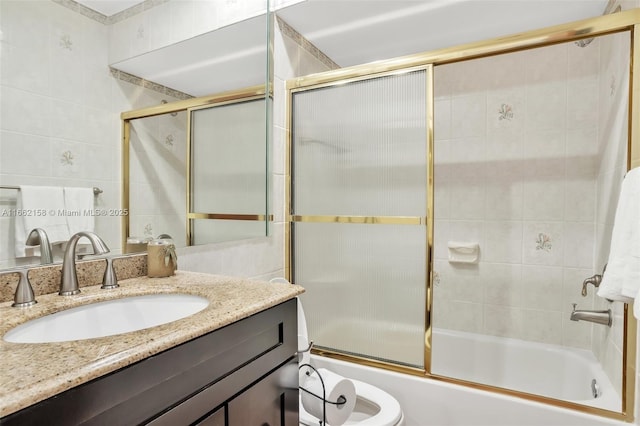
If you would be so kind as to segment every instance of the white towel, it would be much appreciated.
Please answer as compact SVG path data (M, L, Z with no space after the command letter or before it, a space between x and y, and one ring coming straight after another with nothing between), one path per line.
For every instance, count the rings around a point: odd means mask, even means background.
M79 187L64 187L64 198L65 208L69 213L66 218L69 229L69 233L73 235L81 231L94 231L95 223L93 212L94 208L94 195L93 188Z
M64 187L64 197L65 207L68 213L66 218L69 230L71 236L78 232L85 231L94 232L95 224L95 218L93 214L95 195L92 188L82 187ZM81 239L76 248L76 254L93 254L92 245L88 243L86 239ZM62 246L66 248L66 244Z
M18 213L15 217L15 253L16 257L34 256L39 254L32 250L33 246L26 246L25 242L29 232L37 227L45 230L51 244L69 240L70 236L66 218L63 213L65 208L63 192L62 188L58 187L32 186L20 186L17 196L17 203L16 208Z
M631 303L638 295L640 291L640 168L636 168L627 172L623 181L615 215L608 263L597 294L602 297L616 301ZM640 302L634 308L634 313L638 318L640 310Z

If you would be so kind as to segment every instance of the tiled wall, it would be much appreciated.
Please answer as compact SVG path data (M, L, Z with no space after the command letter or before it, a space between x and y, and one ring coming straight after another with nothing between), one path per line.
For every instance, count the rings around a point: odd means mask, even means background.
M574 302L582 309L593 309L604 304L590 286L586 299L580 295L582 280L601 271L607 256L615 202L625 161L626 134L624 124L612 125L616 116L625 112L621 95L626 89L624 52L628 52L628 38L618 35L597 39L585 47L570 43L440 67L436 67L435 138L435 281L434 324L440 327L594 350L619 390L621 382L621 320L619 306L613 328L568 320ZM478 242L480 247L480 262L476 264L459 264L448 262L448 241ZM623 132L612 138L611 132Z
M436 68L435 136L436 140L435 257L435 325L441 327L585 348L591 347L591 324L569 322L572 301L587 309L593 305L593 291L586 300L580 297L581 281L592 274L593 266L598 122L599 40L583 48L571 43L444 66ZM477 264L455 264L447 261L447 241L479 242L481 261Z
M117 84L111 76L106 61L108 30L104 25L50 1L3 1L0 6L2 36L0 96L1 100L0 181L1 185L40 185L100 187L104 192L97 197L95 206L101 208L117 208L120 204L120 146L118 113L130 105L126 95L132 88ZM13 254L14 217L0 217L0 265L6 264ZM119 246L120 217L101 217L96 219L96 232L106 237L107 244L116 250ZM1 190L0 203L3 209L15 207L16 191Z

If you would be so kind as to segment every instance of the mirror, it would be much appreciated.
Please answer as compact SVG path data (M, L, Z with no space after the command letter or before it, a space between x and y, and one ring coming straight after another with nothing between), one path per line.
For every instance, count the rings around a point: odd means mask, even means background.
M255 86L246 89L166 104L157 114L153 108L123 113L124 143L123 183L125 208L131 213L125 219L125 252L146 251L145 243L160 234L170 235L177 247L221 242L263 236L267 234L267 114L264 86Z
M102 191L93 199L94 231L104 239L114 255L121 253L124 215L122 196L120 112L187 99L205 94L234 90L256 84L264 85L268 75L267 2L191 2L169 1L152 5L141 4L111 16L105 16L75 2L3 0L0 4L2 24L2 57L0 170L0 269L41 263L36 249L32 256L15 258L15 226L18 187L22 185L97 188ZM178 204L184 216L184 202L172 199L163 204L163 212L154 211L153 236L157 237L160 233L179 234L173 231L179 222L184 236L185 221L176 217ZM157 151L155 155L165 161L166 171L177 166L179 141L162 141L165 152ZM176 194L173 182L159 192L165 198ZM62 244L54 250L54 262L61 262ZM137 219L149 211L133 212ZM187 124L176 119L170 126ZM156 123L157 129L166 129L166 124ZM148 190L159 182L147 183ZM170 142L174 144L172 150L165 149ZM137 123L140 132L147 131Z
M267 145L263 142L267 139L265 108L266 97L261 97L253 100L208 107L191 111L190 198L190 244L195 245L259 237L267 235L268 213L267 196L268 168Z

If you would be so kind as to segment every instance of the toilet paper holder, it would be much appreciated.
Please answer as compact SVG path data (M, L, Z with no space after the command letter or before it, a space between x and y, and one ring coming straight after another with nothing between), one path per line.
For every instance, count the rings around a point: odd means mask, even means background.
M302 391L307 393L314 397L319 399L323 401L323 418L319 425L326 425L326 404L338 405L342 405L346 403L347 399L342 395L339 396L337 401L330 401L326 399L326 389L324 383L324 381L322 377L315 367L307 363L299 365L299 370L303 368L303 367L307 367L315 372L319 378L322 386L323 392L322 396L317 395L301 386L299 387ZM310 376L311 372L307 369L305 372L305 376ZM308 350L310 350L314 342L310 342Z
M311 341L306 349L302 350L298 349L297 354L304 353L311 351L312 347L313 347L314 343L315 342Z

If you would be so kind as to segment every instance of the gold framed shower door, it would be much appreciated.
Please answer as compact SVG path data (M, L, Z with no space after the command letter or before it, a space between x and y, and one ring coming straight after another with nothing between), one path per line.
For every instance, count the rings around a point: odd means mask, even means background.
M389 370L428 378L526 399L628 422L632 422L634 418L635 394L637 324L630 306L624 306L624 342L622 366L622 395L620 412L616 412L561 400L463 380L431 373L431 313L433 309L433 224L434 180L433 170L434 122L433 67L441 65L531 49L616 33L628 32L631 39L629 56L631 67L629 87L628 168L640 167L640 49L635 49L640 43L640 8L627 11L526 32L506 37L471 43L460 46L422 53L295 78L286 82L286 95L285 228L285 275L291 280L294 264L292 249L292 225L297 222L362 223L374 224L395 221L425 225L427 229L426 319L424 342L424 370L329 350L313 350L317 354ZM348 216L302 216L293 214L291 201L292 193L292 99L296 92L343 84L355 81L410 71L415 69L427 69L427 75L427 181L427 217L403 218Z

